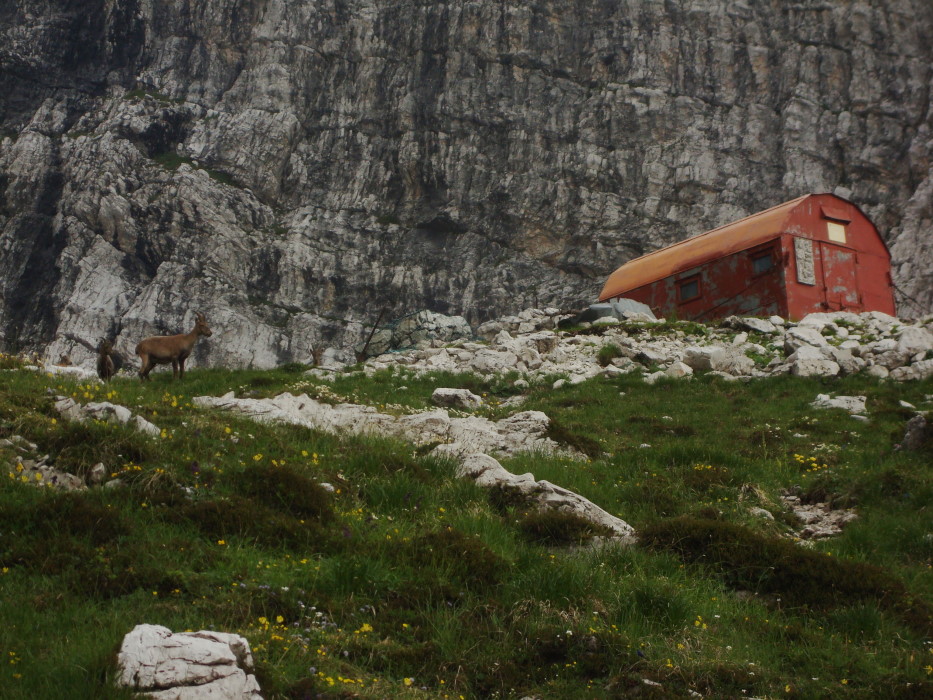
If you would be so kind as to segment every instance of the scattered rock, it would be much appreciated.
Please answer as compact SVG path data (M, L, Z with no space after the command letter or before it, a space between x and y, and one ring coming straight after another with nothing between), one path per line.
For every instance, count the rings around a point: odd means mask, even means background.
M777 327L773 321L752 317L740 317L732 316L723 320L722 324L723 326L740 330L752 331L763 334L770 334L776 332ZM783 325L783 318L780 323Z
M49 455L39 455L38 446L19 435L14 435L7 439L0 440L0 448L5 448L13 453L7 465L7 477L20 483L42 488L50 488L63 491L73 491L84 490L86 486L83 480L75 475L61 470L48 463Z
M436 388L432 394L431 401L435 406L457 408L468 410L475 409L483 405L483 401L481 397L466 389L440 388Z
M693 335L675 328L668 330L664 319L651 321L641 312L620 308L615 304L597 304L586 311L587 320L579 324L589 330L563 335L551 330L572 317L554 310L527 309L519 314L483 323L476 332L489 342L488 346L462 339L445 348L432 341L434 347L380 355L365 364L367 373L396 366L418 373L438 370L475 372L486 375L519 371L529 379L563 374L572 383L599 376L615 376L619 373L601 367L598 356L601 345L616 345L621 355L612 359L610 364L625 370L667 369L679 361L697 372L714 372L727 379L790 373L800 376L835 376L865 372L876 377L908 381L933 376L933 359L927 359L926 343L932 335L923 324L911 324L878 314L827 313L810 315L796 324L774 316L767 319L729 317L722 325L741 332L733 339L727 332L713 328ZM749 332L769 336L767 346L749 341ZM773 360L761 368L746 353ZM608 325L592 325L601 319L625 319L624 327L609 320Z
M139 415L135 415L127 408L107 402L91 402L83 405L68 397L59 396L54 406L61 416L67 420L81 422L90 419L130 425L140 431L152 436L159 436L161 432L159 428Z
M828 503L822 502L804 505L796 494L785 492L781 497L782 501L788 506L804 526L798 533L799 538L806 540L820 539L840 534L843 528L858 517L857 513L852 509L835 509Z

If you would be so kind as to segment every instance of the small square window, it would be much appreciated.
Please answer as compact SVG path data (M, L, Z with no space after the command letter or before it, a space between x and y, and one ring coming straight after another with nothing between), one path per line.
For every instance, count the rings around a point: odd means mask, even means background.
M689 301L700 296L699 285L699 278L693 278L691 279L680 283L679 289L681 302Z
M764 273L773 268L774 265L772 256L770 251L752 258L753 272L756 275Z
M833 221L827 221L827 233L830 241L846 244L846 227L844 224Z

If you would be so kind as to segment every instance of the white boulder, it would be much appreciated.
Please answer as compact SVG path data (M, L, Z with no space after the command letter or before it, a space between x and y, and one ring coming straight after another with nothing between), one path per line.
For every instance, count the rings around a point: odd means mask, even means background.
M828 341L816 328L807 326L796 326L788 330L784 337L784 348L786 353L792 353L802 346L821 347L827 345Z
M898 336L896 350L905 355L914 355L918 353L926 353L933 350L933 334L922 328L914 326L909 326L902 329Z
M722 348L715 346L688 346L684 352L683 361L695 371L713 370L714 358L721 356L724 352Z
M665 370L666 375L673 378L680 378L692 376L693 370L690 366L683 362L678 361L671 364L672 365Z
M248 641L239 635L208 631L185 633L174 633L164 626L140 624L125 636L118 655L119 676L118 683L137 692L143 697L158 700L262 700L258 683L253 673L253 661Z

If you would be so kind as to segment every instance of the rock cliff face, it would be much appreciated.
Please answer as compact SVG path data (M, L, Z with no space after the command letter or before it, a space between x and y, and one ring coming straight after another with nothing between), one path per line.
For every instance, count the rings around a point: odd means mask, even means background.
M0 341L8 349L38 349L51 357L70 351L79 362L91 356L65 334L90 340L109 335L126 354L144 334L189 330L196 309L207 315L216 334L197 348L196 361L263 366L289 360L308 361L316 348L358 343L384 306L389 319L425 308L480 321L530 306L576 306L594 300L608 271L636 255L811 191L834 191L858 203L880 228L895 256L895 281L918 305L899 298L901 314L913 315L933 308L933 180L930 93L933 76L933 6L926 0L778 1L605 0L388 2L383 0L91 0L7 1L0 10Z

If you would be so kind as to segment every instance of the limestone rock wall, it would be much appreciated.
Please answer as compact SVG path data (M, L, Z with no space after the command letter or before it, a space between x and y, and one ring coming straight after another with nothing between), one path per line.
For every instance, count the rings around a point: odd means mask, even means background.
M594 300L607 273L631 257L811 191L833 191L858 203L880 228L895 256L895 281L903 290L902 316L933 309L933 182L930 92L933 75L933 6L926 0L777 1L593 0L387 2L383 0L91 0L87 2L9 0L0 10L0 345L89 361L90 353L65 337L117 337L116 350L128 354L144 334L189 330L195 310L206 313L216 334L197 348L195 362L262 366L311 358L316 348L358 343L384 306L390 319L426 308L479 322L530 306L576 307Z

